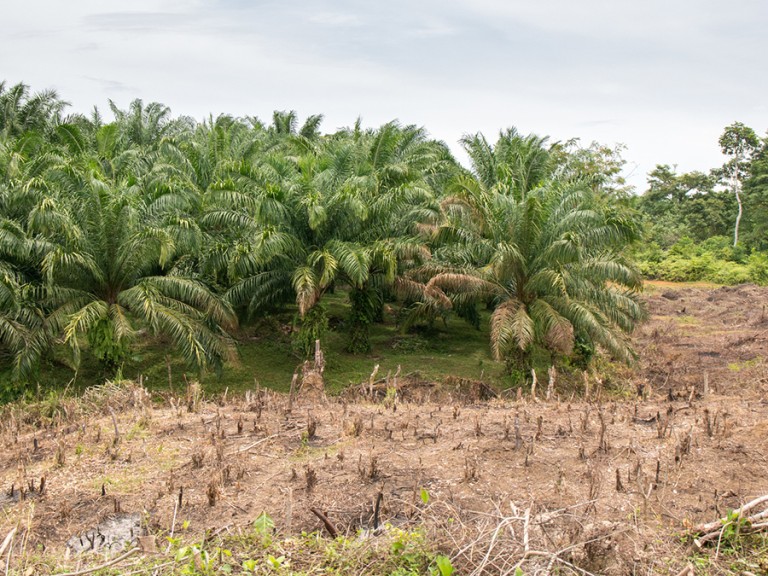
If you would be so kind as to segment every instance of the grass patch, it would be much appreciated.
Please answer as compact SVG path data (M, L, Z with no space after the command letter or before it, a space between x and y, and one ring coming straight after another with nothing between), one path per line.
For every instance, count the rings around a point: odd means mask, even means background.
M505 375L503 363L495 362L490 355L488 313L483 310L480 330L453 316L430 327L420 327L408 333L402 333L397 323L397 308L387 306L383 323L376 323L370 326L371 353L353 354L346 351L348 340L346 325L348 310L345 293L338 292L326 300L331 327L322 342L326 360L326 388L331 393L339 392L348 386L366 381L375 365L379 364L379 374L383 376L400 368L402 374L418 373L423 378L439 381L448 376L481 380L500 387L508 387L512 381ZM198 379L208 393L237 392L252 389L257 385L284 392L288 392L293 373L300 367L303 360L294 350L290 339L296 313L289 309L282 313L265 317L235 334L239 359L225 365L219 373L199 374L187 367L181 358L174 354L169 342L161 338L149 337L135 344L132 355L121 366L122 376L138 380L140 374L148 389L183 391L186 380ZM11 384L9 367L0 372L0 400L10 401L21 396L40 399L49 390L67 389L76 393L115 375L108 372L84 350L80 367L76 373L66 360L65 351L58 351L42 365L33 381L20 385Z
M741 362L728 363L728 369L733 372L739 372L743 370L751 368L759 364L764 359L761 357L755 357L755 358Z

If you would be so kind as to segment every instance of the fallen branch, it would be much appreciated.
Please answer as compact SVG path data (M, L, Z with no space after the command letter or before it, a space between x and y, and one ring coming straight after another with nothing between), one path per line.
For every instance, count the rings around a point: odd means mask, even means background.
M700 534L694 541L694 546L699 550L708 542L716 540L720 541L726 528L731 525L738 524L740 533L752 533L768 529L768 522L758 522L768 517L768 508L753 514L748 513L762 504L768 503L768 495L764 495L745 504L740 508L735 510L725 518L696 526L689 531L692 534Z
M8 534L0 546L0 556L1 558L6 549L13 538L16 532L16 527L14 527Z
M245 446L229 454L229 456L233 456L249 450L263 443L280 436L282 433L278 433L266 437Z
M336 538L338 536L338 532L336 528L323 512L313 506L310 511L322 521L325 527L329 534L332 538Z
M722 519L712 522L694 527L691 531L693 533L708 533L716 529L720 529L728 520L728 518L722 518ZM746 513L756 507L765 502L768 502L768 495L764 495L745 504L739 509L734 510L734 513L738 513L740 518L744 518ZM759 517L763 517L768 516L768 509L756 515Z
M90 568L78 571L59 574L58 576L79 576L92 573L110 567L123 561L139 551L139 548L132 548L132 549L108 562L95 567Z

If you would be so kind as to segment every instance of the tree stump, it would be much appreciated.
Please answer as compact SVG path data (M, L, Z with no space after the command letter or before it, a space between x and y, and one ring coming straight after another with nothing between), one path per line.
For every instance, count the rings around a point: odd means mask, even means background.
M315 346L314 362L305 361L302 367L302 379L299 392L301 396L314 400L325 400L324 381L323 373L325 366L324 356L320 346L320 341L316 339Z

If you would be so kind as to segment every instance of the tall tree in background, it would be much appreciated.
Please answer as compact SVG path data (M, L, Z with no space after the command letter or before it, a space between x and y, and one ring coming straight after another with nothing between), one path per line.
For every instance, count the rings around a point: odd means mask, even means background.
M743 213L743 205L741 195L742 179L747 171L752 156L757 150L760 144L760 140L752 129L739 122L735 123L727 127L719 139L722 152L731 158L723 167L724 174L730 178L731 187L738 203L738 211L734 227L734 237L733 246L736 247L739 241L739 229Z
M678 174L674 168L667 165L658 165L648 174L648 189L635 201L640 213L645 220L644 224L646 241L657 243L662 249L667 249L686 236L700 242L712 236L727 235L731 229L732 221L729 215L735 206L732 192L716 190L717 176L700 172L693 172Z

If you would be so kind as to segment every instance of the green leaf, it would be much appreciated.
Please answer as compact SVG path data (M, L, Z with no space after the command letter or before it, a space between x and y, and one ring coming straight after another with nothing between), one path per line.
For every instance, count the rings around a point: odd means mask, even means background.
M254 530L258 533L262 535L267 535L271 534L273 530L275 525L273 519L263 511L254 521Z
M449 557L439 555L435 558L435 562L441 576L451 576L454 572L454 568Z
M425 488L421 488L420 495L421 499L424 504L428 504L430 497L429 493Z

